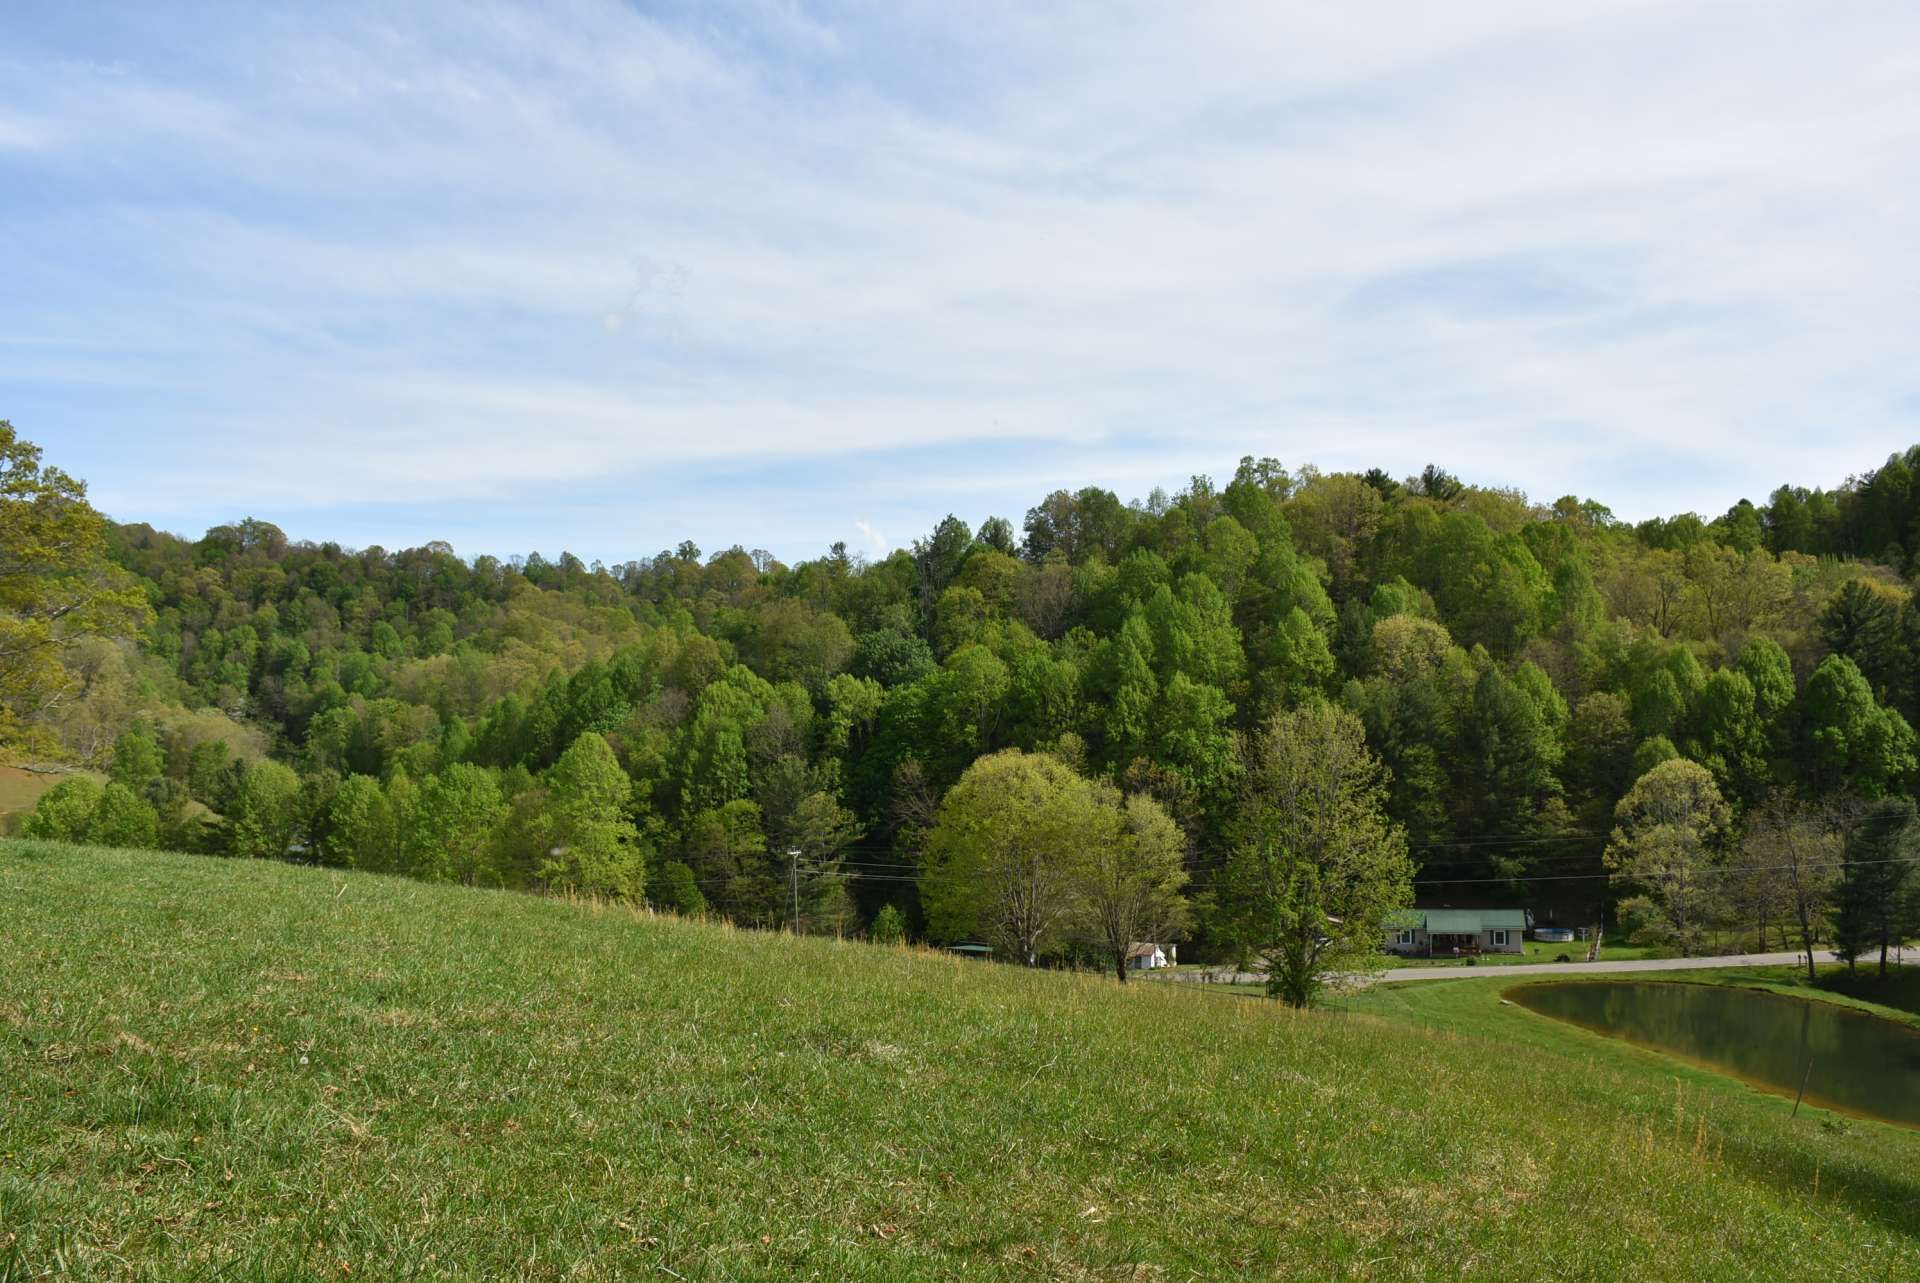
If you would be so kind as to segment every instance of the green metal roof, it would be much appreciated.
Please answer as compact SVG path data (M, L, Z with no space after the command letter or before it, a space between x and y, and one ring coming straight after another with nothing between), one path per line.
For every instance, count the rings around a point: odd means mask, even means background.
M1526 925L1525 910L1513 909L1482 909L1478 910L1430 909L1414 911L1424 919L1424 929L1430 934L1476 934L1489 929L1525 930Z

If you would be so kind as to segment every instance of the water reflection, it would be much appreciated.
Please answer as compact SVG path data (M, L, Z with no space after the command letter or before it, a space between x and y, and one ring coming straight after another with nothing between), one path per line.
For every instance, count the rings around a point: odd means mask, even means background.
M1806 1074L1808 1102L1920 1128L1920 1031L1833 1004L1720 986L1648 982L1571 982L1521 985L1507 991L1508 998L1530 1009L1599 1032L1687 1058L1791 1097Z

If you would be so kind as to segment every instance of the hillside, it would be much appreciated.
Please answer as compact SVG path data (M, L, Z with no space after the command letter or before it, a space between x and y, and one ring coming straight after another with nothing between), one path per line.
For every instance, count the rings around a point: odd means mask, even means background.
M32 640L0 657L0 762L90 768L106 782L66 781L37 805L31 835L86 844L277 858L471 885L594 894L757 926L845 936L897 921L910 938L949 942L992 930L926 899L925 858L950 792L984 758L1009 750L1049 756L1164 813L1180 833L1189 959L1229 957L1244 897L1228 867L1250 812L1248 743L1299 709L1333 704L1356 722L1387 783L1378 805L1407 844L1417 897L1439 904L1487 897L1669 948L1680 930L1612 879L1604 855L1624 802L1648 772L1679 757L1698 766L1728 809L1708 854L1741 868L1694 922L1755 937L1779 932L1784 885L1763 849L1778 798L1797 797L1831 829L1854 800L1905 796L1920 782L1920 612L1903 543L1920 498L1904 455L1828 494L1782 489L1764 506L1626 525L1592 499L1540 503L1431 468L1403 481L1243 457L1224 485L1203 477L1131 504L1097 486L1039 496L1022 521L941 519L927 535L870 562L839 545L790 565L761 550L677 548L610 567L571 556L462 559L444 542L398 551L298 541L252 518L189 539L108 519L85 503L85 488L0 420L0 462L17 478L0 523L41 554L0 578L0 627ZM1018 945L1055 962L1086 955L1088 933L1056 930Z
M1456 1277L1754 1278L1756 1269L1850 1278L1920 1276L1920 1136L1864 1123L1823 1129L1819 1116L1641 1054L1596 1055L1593 1038L1540 1026L1510 1040L1143 985L953 961L936 955L679 923L642 913L283 864L17 843L0 844L0 1277L295 1279L393 1277L518 1279Z

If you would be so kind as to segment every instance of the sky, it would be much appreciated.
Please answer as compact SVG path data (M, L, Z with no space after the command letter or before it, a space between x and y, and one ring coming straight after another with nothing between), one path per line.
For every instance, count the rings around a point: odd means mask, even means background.
M1833 485L1920 437L1920 9L1908 0L1768 0L1140 3L710 2L86 3L7 0L0 41L0 412L116 517L189 534L251 514L302 538L398 548L444 538L464 555L567 551L613 563L692 541L811 558L837 540L873 558L910 543L946 515L1014 520L1051 490L1099 484L1129 498L1231 473L1241 455L1407 476L1434 461L1473 482L1600 499L1625 518L1724 508L1784 483Z

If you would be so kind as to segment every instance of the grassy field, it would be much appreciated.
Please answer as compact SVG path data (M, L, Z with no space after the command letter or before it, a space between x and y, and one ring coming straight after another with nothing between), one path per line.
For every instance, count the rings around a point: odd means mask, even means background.
M6 843L0 859L0 1279L603 1279L1799 1278L1809 1262L1828 1278L1920 1278L1920 1135L1864 1122L1843 1133L1772 1098L1500 1004L1496 987L1467 979L1380 990L1367 1009L1302 1015L1193 988L1003 968L903 950L729 931L611 909L270 864Z

